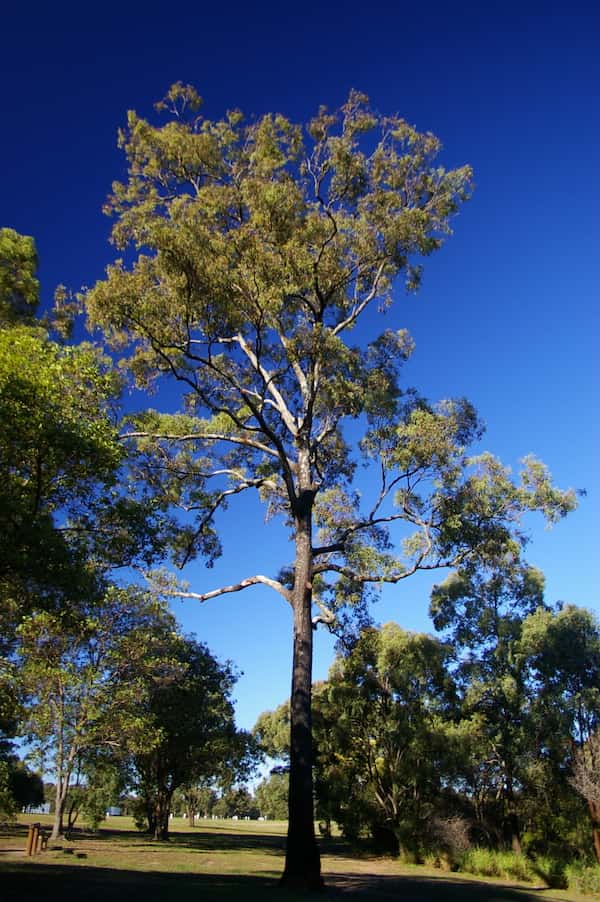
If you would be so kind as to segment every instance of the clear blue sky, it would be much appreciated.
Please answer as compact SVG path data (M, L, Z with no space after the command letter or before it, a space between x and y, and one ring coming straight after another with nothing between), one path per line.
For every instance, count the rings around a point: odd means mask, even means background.
M322 104L339 105L353 86L366 92L381 112L399 112L420 129L434 131L445 145L442 162L449 167L467 162L473 165L478 189L455 223L455 233L442 252L427 261L423 287L416 297L401 292L385 326L410 328L417 344L406 378L432 399L465 394L475 403L489 427L484 445L516 469L520 457L533 451L549 465L559 485L588 489L579 510L549 533L534 521L528 558L547 573L547 600L561 599L600 610L598 563L600 539L598 456L600 237L600 13L594 2L447 3L371 3L208 4L183 2L171 5L142 3L75 4L13 5L3 12L0 66L3 88L0 223L36 237L45 304L59 281L74 289L100 278L113 253L107 242L109 223L100 210L113 179L122 177L124 164L114 138L128 108L150 115L152 104L176 79L194 83L205 98L205 115L218 117L226 108L239 107L251 115L276 110L303 122ZM239 723L249 728L259 712L285 699L290 679L291 617L280 597L261 587L199 605L189 601L174 608L186 629L195 631L221 658L232 658L244 673L237 686ZM250 505L223 522L226 555L212 572L196 566L187 577L199 591L258 572L273 573L290 558L284 537ZM431 579L418 577L388 592L373 612L379 622L393 618L410 629L431 629L426 616ZM333 653L329 637L317 634L315 678L324 678Z

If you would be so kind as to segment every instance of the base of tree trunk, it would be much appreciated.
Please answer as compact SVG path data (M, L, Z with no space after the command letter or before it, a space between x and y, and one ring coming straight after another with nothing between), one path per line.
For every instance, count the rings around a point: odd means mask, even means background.
M300 874L284 872L279 882L280 886L286 889L302 892L321 892L326 888L320 872Z

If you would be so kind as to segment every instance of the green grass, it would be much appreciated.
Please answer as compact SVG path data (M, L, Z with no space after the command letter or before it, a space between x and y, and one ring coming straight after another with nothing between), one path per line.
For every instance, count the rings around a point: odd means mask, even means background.
M192 830L182 820L173 820L170 843L155 843L136 831L130 818L111 818L97 834L77 832L67 841L31 859L23 855L28 822L35 820L48 824L50 819L38 816L22 819L18 826L0 830L0 893L5 902L64 902L65 897L85 902L163 902L190 897L196 902L226 902L230 900L288 902L306 897L279 888L276 883L283 868L286 824L280 822L202 821ZM322 843L323 872L328 889L318 898L333 901L346 896L359 902L442 902L532 902L536 900L576 900L586 898L572 893L515 888L497 881L474 879L415 866L402 866L394 859L356 853L338 838Z

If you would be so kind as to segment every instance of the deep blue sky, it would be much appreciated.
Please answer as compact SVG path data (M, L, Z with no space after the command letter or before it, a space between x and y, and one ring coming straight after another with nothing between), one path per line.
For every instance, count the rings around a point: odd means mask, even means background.
M226 108L239 107L249 114L278 111L303 122L322 104L339 105L353 86L368 93L378 110L402 114L420 129L434 131L444 142L443 163L449 167L467 162L474 166L477 192L455 223L455 233L442 252L427 261L423 288L416 298L397 291L397 303L384 326L409 327L418 344L406 378L431 398L468 395L489 425L485 446L516 468L520 457L533 451L549 465L558 483L588 489L577 513L548 533L534 521L528 558L547 573L547 599L570 601L600 610L598 467L600 236L600 14L595 3L427 3L344 3L325 4L140 4L47 4L3 11L0 65L3 88L0 223L37 238L44 302L60 281L75 289L99 279L113 252L107 243L109 225L100 208L113 180L123 175L123 161L116 147L116 130L130 107L145 115L176 79L194 83L205 98L205 115L219 117ZM279 597L259 588L199 605L189 602L175 606L181 620L223 658L232 658L245 673L237 688L239 723L250 727L259 712L285 699L289 686L290 614ZM199 591L258 572L274 572L289 558L284 539L275 528L233 513L233 521L223 522L227 553L213 572L196 567L187 577ZM430 629L426 616L430 579L417 578L389 591L374 612L378 621L394 618L409 628ZM315 677L323 678L331 659L331 642L318 635Z

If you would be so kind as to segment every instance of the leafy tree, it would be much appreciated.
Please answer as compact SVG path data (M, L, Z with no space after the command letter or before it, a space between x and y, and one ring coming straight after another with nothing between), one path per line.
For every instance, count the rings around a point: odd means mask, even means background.
M105 818L107 809L118 804L125 785L125 778L119 753L115 754L110 748L101 747L88 750L80 757L75 783L69 784L66 812L68 832L72 830L80 814L88 825L95 831Z
M550 772L555 803L558 787L568 787L572 767L578 753L583 756L600 725L600 624L593 612L569 604L556 611L539 609L524 621L520 648L530 672L534 702L532 710L536 731L536 756ZM594 852L600 864L600 825L598 805L588 799L588 810L591 823Z
M596 729L594 733L590 735L581 747L577 749L574 756L572 784L577 791L586 800L593 826L594 849L597 861L600 862L600 729Z
M254 818L258 817L258 810L252 796L246 787L242 786L243 787L231 788L224 792L214 805L214 813L221 817L236 818Z
M168 653L177 666L174 671L168 671L163 679L150 678L145 687L144 713L153 735L153 742L138 749L131 759L132 784L139 798L139 822L147 821L149 832L158 840L168 840L171 803L175 790L227 772L241 773L252 764L252 748L248 737L235 729L233 707L230 696L235 677L230 665L219 664L204 645L191 638L173 635Z
M193 828L196 816L205 817L209 817L213 812L215 804L217 800L217 793L213 786L192 782L175 791L173 797L173 808L175 808L179 799L180 805L180 809L184 812L188 819L189 826Z
M92 573L85 557L86 550L74 525L92 511L99 485L114 478L122 456L109 406L117 386L115 377L92 347L62 348L32 328L16 327L0 331L0 415L4 424L0 441L0 530L4 551L0 572L3 598L8 607L28 599L50 603L74 594L93 591Z
M35 317L39 299L39 284L36 276L37 256L33 239L6 228L0 230L0 516L0 757L10 756L18 717L18 675L15 671L15 636L22 618L42 609L50 615L45 623L40 619L39 628L62 629L73 639L73 632L90 613L93 599L101 610L109 569L162 555L168 520L140 486L133 485L122 469L124 454L117 431L117 401L122 383L110 359L89 343L69 347L51 337L48 322Z
M291 534L294 560L279 576L256 574L211 592L186 593L201 600L261 584L275 589L293 608L294 649L292 666L289 825L284 884L316 888L321 883L312 807L311 677L313 626L321 620L330 624L347 603L359 607L378 583L397 583L419 569L452 565L509 536L522 510L541 509L553 521L574 506L573 496L553 490L544 466L529 459L519 486L490 454L471 461L464 450L482 434L474 409L464 400L432 406L399 388L399 370L413 347L407 333L389 330L369 341L372 308L389 306L396 278L403 276L410 290L419 283L421 258L442 247L451 217L471 191L469 166L447 172L435 162L441 146L432 133L421 134L399 117L374 114L364 96L354 91L339 111L322 109L304 130L280 115L266 115L250 123L236 110L217 122L199 116L200 99L193 89L177 83L157 109L171 118L158 127L131 112L119 139L130 163L127 182L115 185L107 209L116 216L112 239L120 249L132 246L131 267L119 259L86 297L90 323L102 327L111 342L128 350L129 367L139 386L150 386L162 377L172 378L183 390L183 408L176 414L149 410L133 419L125 438L145 456L147 482L186 512L176 563L182 566L199 552L211 559L221 551L213 516L237 495L257 490L271 514L280 514ZM357 449L380 483L370 503L354 488ZM360 325L364 342L352 341ZM361 444L349 444L360 429Z
M474 800L479 817L486 820L489 834L490 821L498 819L501 838L510 843L515 851L521 851L518 799L531 755L531 736L529 730L529 685L519 648L523 619L543 606L544 579L539 570L522 564L514 554L506 553L474 568L466 568L454 573L432 590L430 612L434 625L452 644L458 656L456 675L462 690L462 719L472 721L474 745L471 765L465 773L469 793Z
M21 761L15 758L11 761L12 765L9 778L10 782L10 791L16 803L21 809L31 807L36 807L44 803L44 787L42 779L39 774L32 771Z
M290 705L288 700L272 711L263 712L259 717L253 729L253 733L257 740L262 751L267 755L276 759L284 759L288 763L290 752Z
M39 283L36 277L38 259L33 237L21 235L11 228L0 228L0 328L20 322L29 322L33 318L39 302Z
M153 737L140 706L140 695L146 684L147 674L170 667L160 649L160 635L169 635L175 628L174 620L160 604L141 591L111 588L101 603L93 601L86 611L81 611L77 623L65 615L43 611L24 618L18 630L19 685L26 702L22 730L32 744L33 751L45 771L53 775L55 784L55 810L52 838L56 838L64 831L63 819L71 781L84 756L104 747L122 755L136 742L151 746Z
M325 788L330 809L347 834L357 836L362 826L368 827L375 837L413 858L426 833L426 827L435 812L444 784L452 775L448 752L452 742L450 717L454 688L446 666L451 649L430 636L408 632L391 622L379 629L366 629L349 655L336 659L328 679L316 695L317 786Z
M270 819L283 820L287 818L288 812L289 778L287 772L275 769L266 777L257 786L255 792L255 801L261 815Z
M4 550L0 561L0 625L3 637L0 654L7 656L20 616L35 605L56 611L104 590L103 574L108 567L128 565L142 557L147 563L166 539L160 512L144 500L144 490L128 481L121 466L124 454L117 432L117 401L122 382L110 360L89 343L69 347L52 339L44 322L33 317L38 303L37 258L33 239L4 228L0 232L0 416L3 426L0 436L0 541Z

